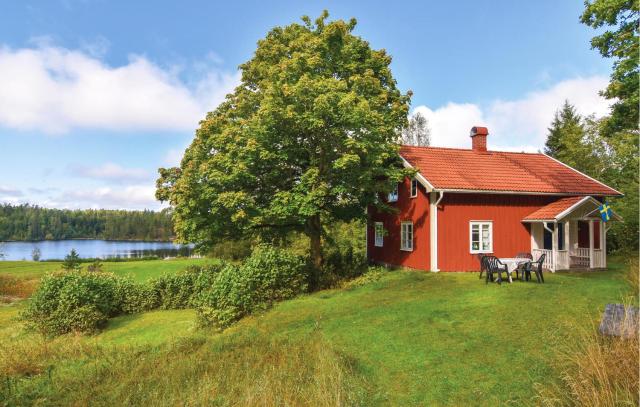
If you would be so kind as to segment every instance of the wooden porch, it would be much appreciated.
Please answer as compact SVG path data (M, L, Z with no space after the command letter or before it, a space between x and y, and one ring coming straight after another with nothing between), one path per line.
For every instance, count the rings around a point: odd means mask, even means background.
M549 219L529 220L531 235L531 249L534 259L538 259L541 255L545 253L544 268L551 271L574 269L593 269L606 268L607 263L606 254L606 235L609 228L608 223L602 221L598 210L599 202L590 197L586 197ZM615 214L616 220L620 219Z

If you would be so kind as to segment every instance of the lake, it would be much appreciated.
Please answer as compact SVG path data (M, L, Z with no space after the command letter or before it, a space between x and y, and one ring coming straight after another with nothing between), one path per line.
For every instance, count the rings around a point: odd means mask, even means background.
M74 248L82 258L136 258L150 256L166 257L183 256L188 256L192 254L192 245L181 245L170 242L124 241L92 240L60 240L56 241L18 242L0 242L0 250L4 255L3 260L31 260L34 248L38 248L41 253L41 260L63 259Z

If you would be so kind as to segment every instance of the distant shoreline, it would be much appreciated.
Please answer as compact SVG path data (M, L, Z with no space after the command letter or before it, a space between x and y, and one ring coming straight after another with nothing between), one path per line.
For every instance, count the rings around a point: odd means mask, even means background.
M51 242L55 242L75 240L81 241L92 240L97 240L111 242L137 242L160 243L174 243L174 240L162 240L130 239L115 239L93 238L66 238L64 239L54 239L32 240L1 240L0 243L8 243L21 242L28 243ZM179 242L174 244L180 244Z

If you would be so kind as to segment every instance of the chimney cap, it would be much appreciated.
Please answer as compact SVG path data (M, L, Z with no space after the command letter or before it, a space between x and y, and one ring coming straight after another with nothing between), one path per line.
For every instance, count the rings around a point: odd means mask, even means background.
M475 126L473 127L472 127L470 132L470 136L473 137L477 135L483 135L485 136L489 134L488 129L487 127Z

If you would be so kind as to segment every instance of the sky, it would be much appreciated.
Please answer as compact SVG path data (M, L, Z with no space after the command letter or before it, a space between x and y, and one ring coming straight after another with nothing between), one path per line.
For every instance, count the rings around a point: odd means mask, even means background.
M607 84L612 65L589 46L595 31L579 23L583 1L397 1L185 1L27 0L0 4L0 203L29 203L58 208L157 209L163 207L154 197L157 168L178 165L184 149L188 146L199 123L239 82L238 66L252 57L257 42L273 27L298 22L303 14L315 18L326 8L332 19L357 18L356 34L366 39L374 49L384 48L393 57L392 71L402 92L413 91L411 113L422 112L429 121L434 146L470 148L469 129L477 124L489 127L488 147L494 150L537 151L543 148L547 130L555 112L566 98L584 115L606 115L610 103L597 94Z

